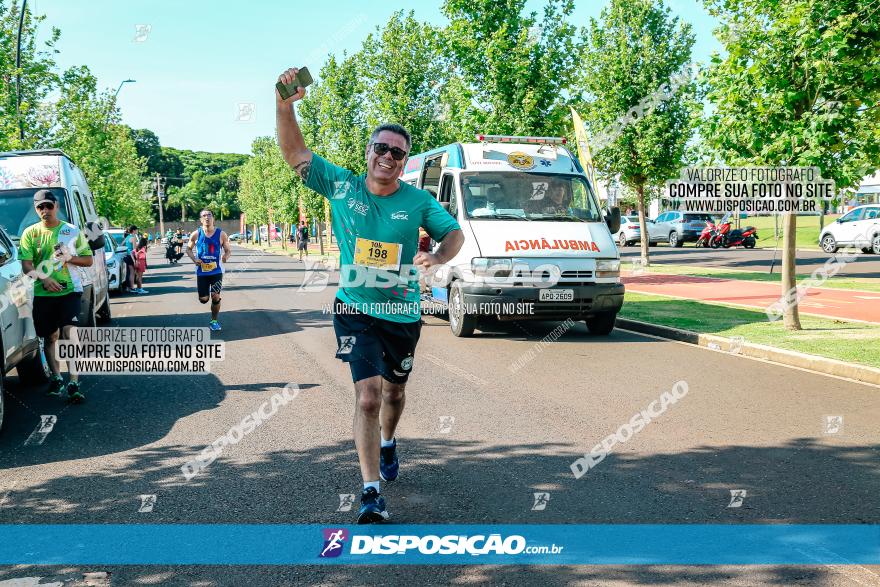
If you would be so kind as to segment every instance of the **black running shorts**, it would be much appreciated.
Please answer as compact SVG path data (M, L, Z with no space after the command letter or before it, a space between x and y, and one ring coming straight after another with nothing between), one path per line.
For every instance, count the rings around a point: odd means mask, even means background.
M61 296L35 296L32 313L35 330L37 335L42 338L47 338L64 326L73 325L83 326L77 322L80 311L82 292L75 292Z
M406 323L393 322L377 318L358 312L337 298L334 303L334 326L338 347L336 357L349 364L354 382L378 375L393 383L406 383L413 366L414 354L421 332L421 321Z
M223 274L221 273L210 275L197 275L197 286L199 298L204 298L209 296L209 294L219 294L222 289L222 282Z

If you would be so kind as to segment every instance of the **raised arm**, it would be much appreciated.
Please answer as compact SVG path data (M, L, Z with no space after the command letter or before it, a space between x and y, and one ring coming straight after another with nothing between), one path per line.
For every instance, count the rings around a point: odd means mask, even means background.
M293 103L305 97L305 88L299 87L296 92L286 100L283 100L276 88L276 118L278 141L280 149L285 160L300 176L304 180L308 177L313 153L308 149L296 119ZM295 68L289 68L279 76L278 81L288 85L293 81L299 70Z

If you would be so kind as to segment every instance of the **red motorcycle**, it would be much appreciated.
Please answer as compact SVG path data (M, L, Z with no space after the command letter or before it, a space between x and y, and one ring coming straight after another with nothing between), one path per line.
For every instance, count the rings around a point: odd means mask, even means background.
M729 219L724 219L718 226L715 234L709 243L712 248L729 248L738 246L742 246L748 249L754 248L758 237L756 228L752 226L748 226L743 229L731 229L731 223Z
M715 224L713 222L706 220L706 227L702 231L698 239L695 244L696 247L701 247L708 248L712 239L714 238L717 229Z

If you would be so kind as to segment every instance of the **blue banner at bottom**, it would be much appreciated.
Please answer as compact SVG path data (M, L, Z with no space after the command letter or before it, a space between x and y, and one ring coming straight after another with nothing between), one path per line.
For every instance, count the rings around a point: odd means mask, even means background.
M880 525L386 525L364 526L277 525L136 525L92 524L84 525L0 525L0 565L191 565L436 564L598 565L771 565L880 564Z

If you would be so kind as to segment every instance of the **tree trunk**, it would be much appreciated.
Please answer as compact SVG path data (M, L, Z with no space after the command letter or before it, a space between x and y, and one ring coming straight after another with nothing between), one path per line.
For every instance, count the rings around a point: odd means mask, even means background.
M647 227L645 208L644 187L642 184L637 187L637 203L641 235L640 242L642 264L645 268L650 265L649 252L649 242L650 236Z
M796 240L797 216L794 212L784 215L783 228L782 284L781 284L784 308L783 321L785 328L791 330L801 330L796 294Z
M186 222L186 210L185 205L181 205L181 207L182 217L181 222Z
M820 204L819 227L819 233L821 234L822 230L824 229L825 219L827 200L821 200Z
M327 227L328 243L328 250L332 243L332 227L330 215L331 214L330 210L329 201L325 199L324 204L325 218L325 222Z

